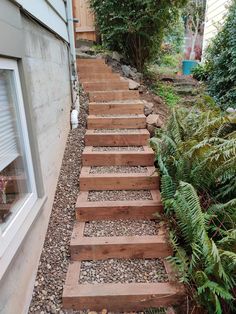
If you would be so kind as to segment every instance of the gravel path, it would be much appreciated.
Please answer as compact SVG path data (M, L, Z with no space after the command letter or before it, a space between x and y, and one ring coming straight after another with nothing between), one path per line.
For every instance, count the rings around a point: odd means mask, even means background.
M118 220L114 221L93 221L85 223L84 236L89 237L103 237L124 236L137 236L158 235L158 231L160 227L160 223L158 221L150 220Z
M79 128L72 130L69 135L60 174L52 211L41 257L29 312L33 314L42 314L67 313L61 310L62 306L62 294L63 286L68 268L69 262L69 246L75 219L75 214L74 210L78 195L79 190L78 179L81 168L81 157L84 146L84 135L86 126L87 108L87 99L84 95L81 99L81 106Z
M92 284L105 283L130 283L134 282L141 283L145 283L164 282L168 281L167 275L164 266L163 262L159 259L135 259L131 260L113 259L97 261L85 261L81 262L81 267L80 278L79 282L82 284L88 283Z
M96 147L93 147L92 151L98 151L96 152L105 151L144 151L144 150L143 146L120 146L120 147L118 146L114 147L106 146L102 147L104 146L100 146Z
M96 129L95 128L94 133L136 133L140 131L140 129Z
M127 201L146 200L151 200L153 199L150 191L148 190L115 190L111 191L89 191L88 196L88 201Z
M147 167L137 166L92 166L90 170L90 174L103 174L120 173L147 173Z

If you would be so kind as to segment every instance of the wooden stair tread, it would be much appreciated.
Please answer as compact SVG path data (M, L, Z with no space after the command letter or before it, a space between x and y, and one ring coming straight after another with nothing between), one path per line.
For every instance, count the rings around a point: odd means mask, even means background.
M113 258L117 259L158 258L166 257L171 255L172 251L168 242L163 228L160 228L156 235L130 236L124 236L88 237L83 235L83 231L85 227L85 223L77 222L74 227L70 245L71 259L74 260L101 260Z
M136 200L114 201L88 201L88 192L80 192L77 200L76 207L76 218L80 221L103 220L131 219L153 219L155 214L158 212L162 212L163 206L161 202L160 191L156 190L150 191L152 196L152 200Z
M141 146L143 147L143 151L121 150L123 151L116 150L112 151L113 150L105 151L93 151L93 146L86 146L83 152L82 157L82 161L84 166L107 166L118 165L141 166L152 166L154 162L154 154L152 149L146 146Z
M146 127L146 116L142 114L139 114L135 115L130 115L108 116L104 116L89 115L87 119L88 129L117 129L121 128L130 129L142 129Z
M92 284L79 284L80 270L81 263L77 261L71 263L69 267L63 293L63 304L64 308L71 308L77 310L87 309L100 311L104 308L110 311L137 311L152 307L164 307L182 302L184 295L184 289L182 285L172 282L142 283L114 283Z
M88 146L95 146L93 147L100 146L138 146L147 145L150 134L148 130L146 129L137 129L132 131L132 132L128 129L122 132L123 131L115 131L117 132L111 130L102 132L96 132L96 130L87 130L85 136L85 144Z
M127 90L116 90L112 91L101 91L89 92L89 100L95 102L101 101L104 102L108 102L114 100L118 100L135 99L139 99L139 91Z

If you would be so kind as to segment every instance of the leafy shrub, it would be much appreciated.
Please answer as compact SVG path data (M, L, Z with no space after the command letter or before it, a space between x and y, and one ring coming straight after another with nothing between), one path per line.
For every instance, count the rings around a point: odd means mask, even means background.
M162 41L165 31L179 16L179 8L183 7L187 0L162 0L158 1L146 0L106 0L102 1L98 0L91 0L90 3L96 17L96 21L99 27L104 43L109 49L124 53L131 63L133 63L140 71L143 67L145 62L154 56L158 50Z
M193 297L210 313L235 313L236 307L234 300L235 296L236 270L236 143L236 116L228 116L221 114L219 110L209 110L202 106L192 108L191 110L183 108L174 108L170 119L165 130L159 130L156 137L151 139L151 145L156 153L156 164L161 174L161 192L167 218L170 224L171 234L171 240L175 253L174 257L168 259L179 270L180 280L189 286L190 290L194 290Z
M193 78L194 78L199 81L207 81L209 75L209 71L206 64L200 65L202 64L198 64L197 66L192 69Z
M209 64L210 71L208 78L208 86L210 94L215 97L216 100L219 104L222 109L226 109L227 107L231 107L236 108L236 87L235 89L236 81L236 27L235 29L236 21L236 0L233 0L232 4L229 10L229 12L224 25L220 32L215 37L207 50L206 60Z

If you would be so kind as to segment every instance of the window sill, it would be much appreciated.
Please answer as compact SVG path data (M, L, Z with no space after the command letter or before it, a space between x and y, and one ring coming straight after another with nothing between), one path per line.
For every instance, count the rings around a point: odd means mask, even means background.
M27 216L24 222L21 226L8 247L4 253L4 254L0 260L0 281L3 276L11 262L21 245L25 237L29 231L32 225L39 214L45 203L47 199L47 195L43 197L38 199L37 200L34 205L30 212Z

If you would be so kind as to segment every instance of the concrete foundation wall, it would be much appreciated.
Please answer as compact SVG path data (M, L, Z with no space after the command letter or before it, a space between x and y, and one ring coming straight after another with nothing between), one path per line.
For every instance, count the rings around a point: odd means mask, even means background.
M21 246L4 276L0 282L0 314L16 314L27 313L28 306L30 302L34 281L52 207L57 182L66 142L70 126L69 120L70 116L71 100L68 49L66 43L52 34L37 23L26 17L22 16L23 35L25 42L25 55L23 58L23 66L27 96L31 109L32 119L31 123L34 129L38 146L39 156L38 160L41 167L44 189L47 200L45 204L28 233Z

